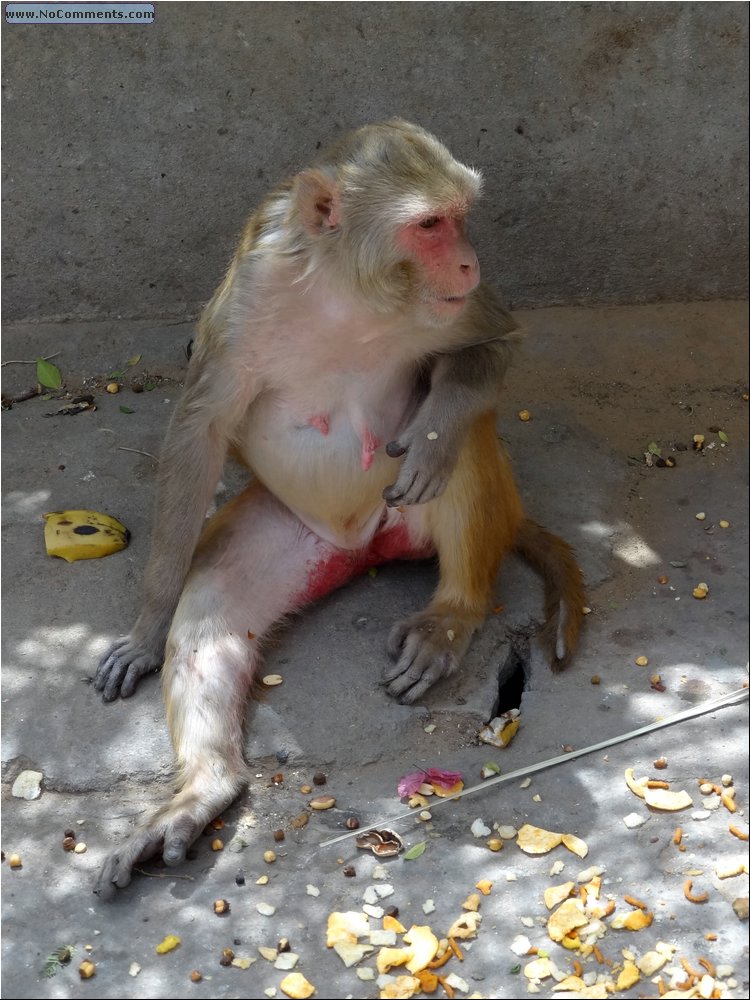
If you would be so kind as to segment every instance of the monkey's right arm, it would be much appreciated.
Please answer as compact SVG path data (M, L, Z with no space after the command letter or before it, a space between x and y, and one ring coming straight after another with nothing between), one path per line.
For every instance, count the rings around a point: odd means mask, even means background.
M201 342L190 364L184 392L172 418L161 454L151 554L145 575L143 609L129 635L116 641L100 660L93 683L106 702L133 694L141 676L157 669L163 661L166 638L203 525L204 519L222 470L231 433L249 404L251 391L238 377L242 367L227 356L228 352L217 344L208 348Z
M441 355L435 360L430 376L429 390L410 423L395 441L388 443L386 450L391 457L405 456L397 481L382 492L388 506L423 504L441 495L453 471L470 428L479 415L495 408L502 383L516 347L523 335L512 317L487 286L481 285L468 308L466 320L474 342L451 353Z

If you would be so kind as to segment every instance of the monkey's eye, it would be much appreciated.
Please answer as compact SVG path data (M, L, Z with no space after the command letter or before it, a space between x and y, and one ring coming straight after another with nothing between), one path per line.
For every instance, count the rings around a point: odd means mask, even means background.
M436 216L432 216L422 220L419 223L419 227L424 229L428 229L432 228L440 222L440 217Z

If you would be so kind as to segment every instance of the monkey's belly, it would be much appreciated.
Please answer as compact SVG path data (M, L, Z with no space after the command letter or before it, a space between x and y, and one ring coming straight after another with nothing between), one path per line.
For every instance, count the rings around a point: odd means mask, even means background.
M259 480L309 528L321 537L342 548L355 549L368 545L388 511L381 494L384 488L394 482L398 474L400 461L387 457L384 444L374 437L363 441L346 421L332 420L326 424L300 425L263 421L260 414L250 412L237 443L244 460Z

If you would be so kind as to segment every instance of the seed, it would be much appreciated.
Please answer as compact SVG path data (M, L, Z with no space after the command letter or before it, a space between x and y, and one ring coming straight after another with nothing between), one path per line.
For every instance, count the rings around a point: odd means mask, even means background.
M313 780L313 785L320 786L327 784L327 778L325 774L321 772L314 773Z
M665 585L669 583L669 577L663 574L658 577L657 582L661 585Z
M227 967L231 965L233 960L235 956L233 950L229 948L223 948L221 956L219 960L220 965Z
M142 383L136 382L131 383L131 391L137 394L144 392L144 387Z
M501 839L497 838L492 838L487 841L487 846L491 851L495 852L499 852L503 848L503 844Z
M277 947L277 952L282 953L287 952L291 950L291 945L288 938L283 938L279 940Z
M635 664L639 666L644 666L648 665L648 658L645 656L638 656L635 660Z
M356 870L353 865L348 865L342 870L345 877L351 878L356 876Z
M236 885L241 886L245 886L245 875L242 873L238 873L235 877L235 881Z
M292 827L295 829L300 829L307 825L309 821L309 813L303 812L294 818L291 822Z
M197 983L201 981L203 977L201 972L197 970L192 970L189 977L192 982Z
M75 854L81 854L86 852L87 848L86 844L82 842L78 842L73 849Z
M263 853L263 858L266 863L270 864L276 862L277 856L274 851L268 850Z
M306 784L300 787L300 792L303 794L310 794L313 790L311 786Z
M701 600L706 598L709 592L709 588L707 583L702 582L695 587L692 592L694 598Z
M219 830L224 828L225 824L222 818L217 818L211 821L210 827L215 830Z
M706 519L706 515L705 512L698 512L700 513L696 513L695 517L697 520L702 521Z
M653 765L655 769L660 769L658 770L665 769L668 765L668 760L664 757L660 757L654 761Z
M9 865L11 869L18 869L22 868L22 861L21 857L17 854L11 854L8 859Z
M79 974L82 979L88 979L94 976L96 971L96 967L94 963L88 960L81 961L79 968Z
M352 815L346 818L345 824L346 828L350 830L357 830L360 826L360 822L357 817Z
M400 912L398 906L393 905L386 908L386 915L395 918L393 919L398 919L399 913Z
M227 915L230 911L230 903L225 899L219 899L213 902L213 907L214 913L218 915Z
M724 787L730 787L733 783L733 779L732 775L728 774L723 774L721 778L721 782Z
M115 394L119 393L120 389L119 383L112 382L106 385L106 391L111 394Z
M274 841L278 842L282 842L285 838L285 834L283 829L277 829L273 835Z
M317 796L311 800L309 804L312 809L318 811L328 810L334 806L336 802L335 798L332 796Z
M73 851L76 846L76 840L74 836L70 836L66 835L62 842L62 846L64 851L69 852Z
M223 850L224 846L224 842L219 838L215 838L211 843L211 849L216 852Z
M592 675L590 679L590 683L593 685L598 685L601 683L601 679L600 675Z
M719 526L724 529L730 527L730 522L726 520L723 519L719 521Z
M72 829L66 829L64 832L64 837L67 838L71 838L76 839L76 834L74 830Z
M531 412L525 409L518 412L518 416L521 421L526 422L530 421L532 416Z
M419 813L419 817L420 821L426 822L432 819L432 814L428 810L424 810Z
M279 785L283 783L284 779L284 775L281 773L276 773L271 779L271 783L275 785Z

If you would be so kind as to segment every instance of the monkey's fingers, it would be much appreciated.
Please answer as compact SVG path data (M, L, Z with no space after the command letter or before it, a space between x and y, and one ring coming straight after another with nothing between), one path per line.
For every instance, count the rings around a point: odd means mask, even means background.
M105 902L113 899L118 888L125 888L131 882L134 866L148 860L162 851L163 833L149 826L136 833L120 848L109 855L105 861L93 891Z
M406 506L426 503L436 498L442 494L447 486L448 476L441 472L435 473L418 469L414 471L405 466L401 471L397 480L393 485L386 488L382 494L388 506Z
M143 643L125 637L114 644L100 662L94 678L94 689L103 692L103 701L112 701L119 696L128 697L132 695L142 675L158 670L162 658L158 656Z
M397 458L405 454L409 446L408 444L403 444L399 441L394 440L386 445L386 452L389 457Z

